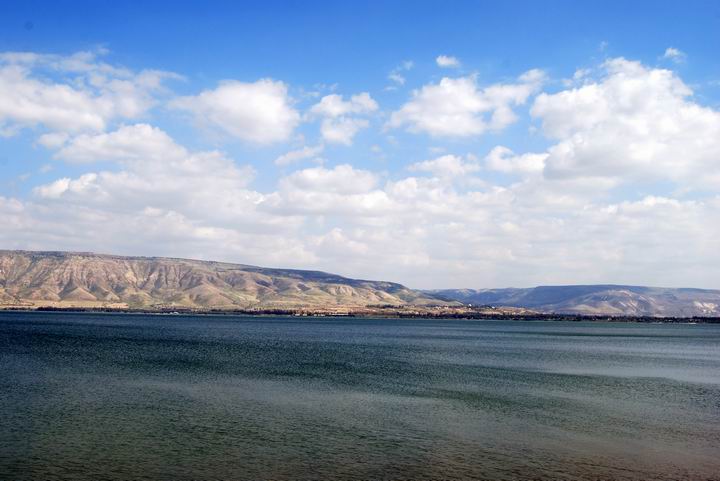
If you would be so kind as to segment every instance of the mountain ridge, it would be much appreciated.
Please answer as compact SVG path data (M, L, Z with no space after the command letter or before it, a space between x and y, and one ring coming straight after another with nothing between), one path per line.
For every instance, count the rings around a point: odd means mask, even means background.
M720 290L692 288L668 288L614 284L547 286L528 288L415 290L395 282L355 279L316 270L269 268L225 262L154 256L125 256L87 252L0 250L0 308L64 307L165 310L177 308L199 310L273 309L352 309L383 306L428 308L435 306L468 310L468 305L520 309L529 312L597 316L675 317L720 317Z
M353 279L320 271L258 267L243 264L175 258L106 255L86 252L40 251L20 251L0 250L0 303L7 305L51 306L160 308L177 307L200 309L267 308L288 308L308 306L340 306L453 304L453 301L443 301L393 282Z
M447 300L453 300L468 304L489 305L524 308L563 314L671 317L720 316L720 290L693 288L676 288L637 286L617 284L600 284L594 285L542 286L527 288L475 289L450 289L430 290L424 291Z

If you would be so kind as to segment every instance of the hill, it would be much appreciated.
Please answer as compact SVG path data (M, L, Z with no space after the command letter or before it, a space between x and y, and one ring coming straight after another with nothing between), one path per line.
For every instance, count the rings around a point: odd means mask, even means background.
M265 268L227 263L167 258L126 257L85 253L10 251L0 251L0 306L21 306L146 308L151 309L179 307L197 309L241 309L251 308L278 309L304 307L354 307L374 305L413 305L448 304L432 295L409 289L402 285L389 282L358 280L316 271Z
M425 291L429 294L439 296L447 300L455 300L467 304L520 307L543 312L589 315L658 316L677 317L708 316L720 316L720 290L715 290L684 288L666 288L618 285L572 285L568 286L545 286L521 289L514 288L500 289L454 289Z
M417 312L426 313L426 306L445 306L457 314L468 313L459 305L496 306L496 313L528 312L591 315L689 317L698 316L720 316L720 290L609 285L544 286L521 289L453 289L424 291L414 290L397 283L353 279L318 271L266 268L239 264L159 257L127 257L89 253L10 251L0 250L0 307L56 307L158 309L257 309L261 310L284 309L290 310L305 309L349 309L359 312L371 306L391 306L421 309Z

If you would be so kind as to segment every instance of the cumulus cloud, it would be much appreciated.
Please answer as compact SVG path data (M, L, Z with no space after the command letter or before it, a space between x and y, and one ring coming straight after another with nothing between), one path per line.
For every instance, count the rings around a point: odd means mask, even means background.
M481 168L474 156L469 156L465 159L459 156L453 155L444 155L434 159L419 162L409 165L409 171L421 171L431 173L440 178L463 176L479 171Z
M323 118L321 125L321 134L325 142L351 145L355 135L361 130L369 126L368 120L356 116L361 115L366 115L378 110L378 103L366 92L351 96L346 102L341 95L333 94L324 97L310 109L310 116L319 116Z
M109 161L118 164L118 169L86 173L75 179L64 178L36 187L34 193L37 199L55 201L54 205L66 208L73 206L81 210L96 209L103 212L119 212L125 215L136 215L148 208L178 212L197 219L199 223L211 220L222 223L230 223L244 212L248 212L247 205L259 200L262 196L246 188L255 175L251 167L239 167L222 153L217 151L190 151L177 143L161 129L145 124L137 124L122 127L110 133L86 134L75 137L56 153L58 158L73 162Z
M334 119L323 119L321 126L321 134L324 140L330 143L335 143L347 145L351 145L355 136L359 131L368 127L369 123L366 119L350 118L343 118Z
M176 74L154 70L133 71L101 62L97 52L80 52L70 56L44 55L27 52L5 52L0 55L0 114L0 135L13 135L22 129L40 126L60 132L104 131L111 121L118 119L134 119L141 116L156 104L156 95L163 90L163 81L169 78L178 78ZM44 141L51 142L59 138L46 137Z
M492 170L508 173L527 174L539 173L543 171L545 167L545 162L549 154L545 153L528 153L520 155L516 155L511 149L503 146L497 146L490 151L485 160L488 167Z
M6 246L97 249L97 244L112 252L177 255L322 269L360 277L402 280L416 287L518 285L576 282L622 282L647 283L646 272L653 272L653 283L675 285L682 283L701 285L712 282L710 266L720 267L715 239L720 235L720 198L684 201L664 195L612 202L592 198L598 193L587 186L569 187L534 176L510 186L488 185L468 188L465 178L482 174L473 158L445 157L417 163L411 171L427 173L427 177L404 176L383 182L377 173L348 165L301 169L281 178L276 191L263 194L248 187L251 174L219 153L193 152L175 146L167 158L152 155L156 147L149 147L149 164L165 165L168 169L154 169L131 154L116 172L91 172L75 178L63 178L40 187L32 201L0 198L0 238ZM139 128L149 137L162 136L160 132ZM516 155L504 151L504 160Z
M69 137L68 133L64 132L50 132L42 135L38 138L37 143L49 149L53 149L61 147L68 139Z
M370 171L355 168L348 164L343 164L332 168L319 167L300 170L281 179L278 186L278 191L268 196L259 208L272 216L301 216L309 221L330 218L345 219L351 224L363 224L367 218L380 218L390 211L390 203L387 194L378 188L378 176Z
M262 79L252 83L229 80L220 83L218 87L212 90L206 90L195 96L180 97L171 102L171 107L192 113L198 123L208 128L215 128L233 137L250 143L267 144L289 139L300 120L300 115L294 108L285 83L270 79Z
M461 66L460 62L457 58L452 56L441 55L436 58L436 63L439 67L444 68L457 68Z
M549 149L546 161L545 175L551 178L594 177L612 180L617 183L641 180L670 180L689 185L717 185L720 179L720 112L694 102L690 88L670 70L647 67L638 62L618 58L605 61L602 77L581 87L538 96L530 113L541 121L544 134L559 141Z
M337 227L324 234L317 236L312 239L313 246L318 250L323 252L329 258L335 259L340 262L350 256L355 257L362 256L370 254L370 247L364 243L353 239L344 233L342 228Z
M718 111L701 105L675 73L622 59L613 59L584 73L569 86L537 97L530 110L550 148L525 153L505 146L458 156L446 145L428 160L391 158L396 149L387 148L388 161L379 169L341 161L340 165L291 169L273 185L253 186L254 170L219 151L186 148L160 127L112 116L113 127L47 131L36 140L58 160L75 164L70 171L57 168L26 198L0 196L0 244L8 248L99 250L123 254L166 255L224 260L263 265L320 269L357 277L397 280L415 287L479 287L568 283L619 283L715 286L720 265L720 193L718 189ZM428 109L404 109L399 126L436 135L454 131L443 124L422 123L420 113L439 112L473 135L507 123L510 114L535 93L543 76L535 71L508 84L480 87L473 78L450 79L421 88L407 101ZM322 121L366 121L376 110L369 95L323 99L307 113ZM323 144L306 146L280 156L275 162L285 166L321 155ZM94 64L80 55L62 67L80 74ZM12 59L18 69L38 61L30 55ZM663 188L645 183L661 179Z
M174 159L186 154L185 150L174 142L167 134L160 129L147 124L121 126L118 130L110 133L78 135L68 142L55 154L56 158L78 163L101 161L142 162L148 163L161 161L165 158Z
M338 117L350 114L365 114L373 112L378 109L378 103L366 92L351 96L349 100L345 101L341 95L333 94L325 96L316 104L309 111L314 114L329 117Z
M349 194L362 193L372 190L377 185L377 177L370 171L354 169L350 164L343 164L330 169L322 167L309 168L295 172L281 180L280 185L282 189L321 192L328 192Z
M391 128L405 127L412 132L420 132L441 137L464 137L482 134L489 130L501 130L514 122L517 117L511 108L525 103L529 97L539 89L544 80L544 73L538 70L531 70L520 76L516 83L504 84L496 84L483 88L479 87L474 77L444 78L437 84L429 84L412 92L412 98L397 111L393 112L387 125Z

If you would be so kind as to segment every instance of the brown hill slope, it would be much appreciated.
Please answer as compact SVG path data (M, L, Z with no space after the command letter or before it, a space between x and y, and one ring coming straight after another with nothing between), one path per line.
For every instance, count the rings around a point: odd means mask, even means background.
M204 309L323 307L352 307L374 305L423 305L444 303L433 296L409 289L396 283L350 279L322 272L263 268L225 263L166 258L125 257L85 253L0 251L0 305L114 307L153 308L182 307Z

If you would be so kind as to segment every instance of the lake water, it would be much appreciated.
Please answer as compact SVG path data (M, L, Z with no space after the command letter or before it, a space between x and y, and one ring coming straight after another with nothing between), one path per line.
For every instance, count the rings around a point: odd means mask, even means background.
M396 320L44 313L0 313L0 480L111 479L185 480L196 479L344 479L348 480L499 479L720 479L720 325L490 321Z

